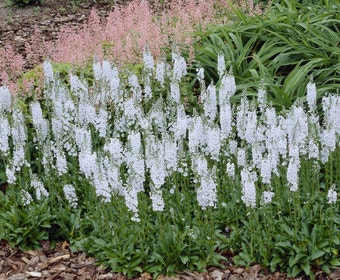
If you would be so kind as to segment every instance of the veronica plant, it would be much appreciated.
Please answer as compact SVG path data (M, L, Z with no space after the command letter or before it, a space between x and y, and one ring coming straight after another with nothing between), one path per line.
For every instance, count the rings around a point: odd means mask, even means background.
M197 77L202 94L197 102L197 110L186 110L189 105L182 96L187 88L182 86L187 74L187 63L175 50L172 54L172 67L164 62L155 63L146 48L142 77L107 63L94 62L94 82L90 88L85 81L71 73L69 85L62 83L47 60L44 64L45 78L44 99L31 101L28 109L21 109L20 102L11 100L7 89L1 87L0 127L8 128L1 140L1 152L11 193L1 196L0 213L3 217L0 226L7 234L0 237L8 240L14 245L31 245L31 235L19 236L24 231L31 232L28 212L47 201L53 215L42 220L50 222L51 228L57 228L69 239L73 250L83 250L95 255L101 263L115 271L130 275L143 272L172 275L179 270L203 270L208 265L219 265L224 258L220 253L234 254L236 263L242 265L261 263L273 270L280 269L293 276L303 273L313 278L313 268L320 267L328 273L332 266L339 266L337 246L340 242L339 221L334 213L338 210L337 194L340 181L339 162L339 122L340 98L336 94L321 98L323 123L317 105L317 87L309 80L306 89L307 104L297 103L278 114L273 106L268 104L263 83L258 90L259 100L250 100L244 92L237 107L231 103L237 91L235 78L227 69L227 62L222 55L218 56L219 84L206 86L203 71L198 69ZM18 231L11 223L17 222L16 213L7 213L8 207L13 202L21 212L20 221L25 220L24 227ZM47 230L40 238L57 238ZM47 228L46 223L38 220L37 226ZM289 259L283 254L289 250Z

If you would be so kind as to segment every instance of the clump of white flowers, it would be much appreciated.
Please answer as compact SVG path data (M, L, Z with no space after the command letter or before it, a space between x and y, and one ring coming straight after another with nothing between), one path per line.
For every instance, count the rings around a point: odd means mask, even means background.
M5 172L9 184L16 184L23 168L30 168L27 152L28 140L33 139L36 150L41 151L43 171L49 176L52 172L61 178L72 172L70 158L75 162L78 174L87 180L103 203L109 203L118 195L124 197L126 206L132 214L132 220L139 221L139 194L147 189L154 211L165 211L167 204L165 192L175 193L180 188L172 185L172 175L188 177L196 192L197 203L203 209L217 206L219 184L224 181L220 174L229 178L228 182L240 182L242 202L248 207L255 208L258 202L263 206L272 202L275 192L273 177L282 175L290 191L295 192L300 188L299 173L304 158L325 163L338 145L340 134L340 96L329 96L321 98L324 115L321 125L316 107L316 85L309 81L306 94L308 109L296 104L279 116L273 107L267 104L265 87L259 85L257 101L251 102L244 93L238 106L231 103L236 91L235 77L227 70L224 55L218 54L217 70L220 80L218 84L205 85L203 68L197 68L197 77L201 91L200 102L202 109L202 115L195 111L189 114L186 105L181 103L182 91L181 82L187 73L186 60L176 50L172 52L172 67L164 60L155 62L147 46L143 57L144 65L142 78L126 70L123 82L117 67L111 65L108 61L93 62L94 88L89 88L86 82L74 75L70 74L70 88L63 86L54 73L50 62L46 60L44 64L46 87L46 101L51 117L44 116L41 104L37 101L30 103L30 117L25 116L19 106L13 106L8 88L0 86L0 155L7 158ZM62 183L65 197L72 207L78 207L77 186ZM38 179L38 175L31 175L31 185L34 189L38 200L49 195L42 181ZM154 79L159 88L166 91L167 96L159 96L152 101ZM337 192L334 186L329 189L327 196L329 205L337 201ZM23 190L21 196L24 206L32 202L31 194ZM32 123L34 136L28 135L27 121ZM263 186L269 191L261 191Z
M327 196L328 200L328 204L333 204L337 202L337 194L336 187L334 184L328 191Z
M73 185L69 184L66 185L65 184L63 188L64 194L67 200L73 208L77 208L78 204L78 199L76 194L75 187Z
M32 203L33 201L33 199L31 195L28 191L24 190L21 190L21 194L20 192L21 197L21 201L24 206L26 206Z

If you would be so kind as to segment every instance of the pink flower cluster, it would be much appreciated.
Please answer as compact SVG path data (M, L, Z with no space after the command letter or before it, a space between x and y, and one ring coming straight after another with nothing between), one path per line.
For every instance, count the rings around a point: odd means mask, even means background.
M62 29L59 34L56 42L47 42L42 39L41 32L37 27L26 48L27 58L34 63L39 64L48 56L51 61L69 63L78 66L83 66L92 61L94 56L101 62L104 58L118 64L137 63L141 60L146 44L156 60L163 55L162 50L169 47L173 44L189 46L190 55L189 62L195 57L191 45L194 39L192 35L199 25L203 31L209 23L223 23L226 19L229 9L225 0L170 0L163 12L156 13L150 8L147 0L133 0L127 5L116 6L106 19L101 19L96 12L92 9L88 22L80 27L69 26ZM24 60L21 54L17 55L10 46L0 50L0 85L7 85L13 93L19 91L18 78L24 73ZM33 81L23 79L20 90L26 93L32 91Z
M21 55L15 53L12 47L7 45L4 49L0 49L0 84L7 85L12 93L15 89L15 85L13 81L19 78L22 73L23 65L23 59Z
M208 23L212 23L216 18L214 15L216 11L218 2L220 9L223 1L218 1L210 0L205 1L187 0L173 0L169 9L164 10L161 14L156 14L149 8L148 1L144 0L138 1L134 0L129 5L116 7L113 12L111 12L106 20L102 21L94 10L91 13L89 21L81 29L77 30L73 27L64 28L59 35L58 40L52 48L48 50L49 55L52 61L61 62L69 62L73 64L81 65L93 59L94 54L100 61L104 58L109 58L119 63L132 63L139 62L147 42L149 48L152 54L156 59L162 55L161 51L163 47L168 47L173 43L190 45L192 42L192 33L199 24L204 28Z

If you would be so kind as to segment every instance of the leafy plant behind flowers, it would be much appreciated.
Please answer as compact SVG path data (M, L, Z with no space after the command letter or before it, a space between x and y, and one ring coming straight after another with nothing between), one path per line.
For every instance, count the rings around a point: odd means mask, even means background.
M280 110L288 108L299 98L304 97L306 85L311 76L318 88L318 99L330 92L335 93L335 88L339 85L340 79L338 70L339 66L339 45L340 39L338 10L336 1L325 1L324 5L314 5L299 4L295 1L288 1L274 2L265 14L253 17L245 13L238 7L229 2L239 19L235 24L211 25L207 32L197 33L199 39L194 46L195 52L195 58L199 66L203 67L209 81L218 82L219 78L217 71L217 54L222 53L226 59L227 67L233 74L237 82L239 97L246 88L248 96L255 96L258 85L262 84L268 91L268 101Z

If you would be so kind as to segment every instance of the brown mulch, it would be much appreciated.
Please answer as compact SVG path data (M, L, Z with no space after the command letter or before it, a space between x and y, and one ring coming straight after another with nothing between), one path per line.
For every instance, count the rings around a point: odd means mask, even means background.
M44 0L42 6L31 6L18 8L5 5L8 0L0 0L0 49L10 44L16 52L21 54L25 57L25 45L34 33L34 28L37 27L42 31L41 35L46 42L56 40L60 29L66 25L79 26L86 22L92 8L96 9L100 17L105 18L114 7L114 1L86 0L81 1L53 0ZM42 249L24 252L11 247L4 241L0 239L0 280L7 279L11 280L40 279L56 280L61 279L69 280L102 279L128 279L124 275L115 273L96 265L96 260L82 252L76 253L70 251L67 242L60 243L52 250L47 242L42 242ZM287 279L284 273L270 273L256 264L249 269L233 266L232 260L220 268L208 268L206 273L188 272L181 272L174 278L159 276L159 280L181 279L186 280L222 280L226 279L235 280L248 279L257 280L264 279L269 280L273 279L280 280ZM329 279L333 280L340 279L340 271L335 271L328 276L321 272L316 273L319 280ZM149 274L145 273L133 279L149 280L153 278ZM159 9L159 1L149 0L152 9ZM25 68L29 69L34 63L25 58ZM128 2L123 0L116 3Z
M37 250L32 250L24 252L10 247L7 242L0 240L0 280L24 280L28 279L65 280L86 280L97 279L108 280L112 279L117 280L128 280L127 277L119 273L114 273L96 264L96 259L87 255L83 252L71 252L68 242L60 242L52 250L48 241L41 241L41 249ZM262 269L260 265L254 265L247 269L232 265L232 258L228 262L224 263L223 268L216 268L212 267L208 268L206 272L200 273L193 271L186 271L180 272L174 277L159 276L156 280L248 280L285 280L294 278L287 278L285 274L279 272L271 273ZM320 271L316 273L316 279L321 280L329 279L334 280L340 279L340 271L335 271L328 275ZM133 280L149 280L153 279L152 274L144 273L131 279ZM307 276L293 279L308 279Z

